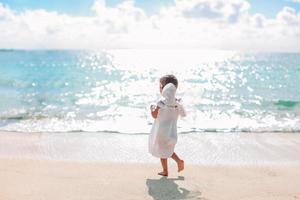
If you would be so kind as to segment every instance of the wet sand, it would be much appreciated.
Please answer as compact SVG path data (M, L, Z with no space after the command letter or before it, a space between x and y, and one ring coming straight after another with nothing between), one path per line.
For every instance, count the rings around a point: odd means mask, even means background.
M87 162L148 163L156 163L159 161L148 153L148 134L130 134L81 132L63 133L40 133L0 132L0 158L8 158L33 159ZM300 133L189 133L187 134L179 134L178 142L175 149L176 153L184 159L187 163L195 165L245 165L300 164Z

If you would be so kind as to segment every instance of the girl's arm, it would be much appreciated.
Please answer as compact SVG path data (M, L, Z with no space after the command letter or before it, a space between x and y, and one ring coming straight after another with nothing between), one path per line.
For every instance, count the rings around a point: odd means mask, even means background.
M151 105L150 110L151 108L151 114L154 119L156 119L158 114L159 107L154 105Z

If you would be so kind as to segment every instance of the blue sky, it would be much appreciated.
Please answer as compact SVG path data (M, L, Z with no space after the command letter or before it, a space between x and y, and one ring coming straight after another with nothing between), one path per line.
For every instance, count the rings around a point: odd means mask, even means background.
M74 15L89 15L93 14L90 8L91 8L95 0L45 0L41 1L37 0L0 0L3 4L7 5L16 10L33 9L41 8L53 11L53 10ZM160 8L160 6L167 5L174 5L173 0L136 0L135 5L142 8L149 13L151 13ZM106 4L109 6L114 6L123 1L121 0L106 0Z
M52 11L56 11L69 14L76 15L92 15L93 13L90 9L94 2L94 0L40 0L0 0L4 4L15 10L34 9L42 8L46 10ZM300 3L296 3L291 0L249 0L251 6L250 13L261 13L268 17L274 17L284 6L288 6L300 11ZM175 0L135 0L135 5L144 9L149 15L157 10L162 6L173 5ZM113 6L123 1L121 0L106 0L107 6Z

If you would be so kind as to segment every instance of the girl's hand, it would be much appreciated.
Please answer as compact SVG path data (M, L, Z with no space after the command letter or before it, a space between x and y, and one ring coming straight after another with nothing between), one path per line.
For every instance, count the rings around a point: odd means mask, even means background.
M154 119L156 119L158 114L159 107L154 105L152 105L150 106L151 112L151 114Z

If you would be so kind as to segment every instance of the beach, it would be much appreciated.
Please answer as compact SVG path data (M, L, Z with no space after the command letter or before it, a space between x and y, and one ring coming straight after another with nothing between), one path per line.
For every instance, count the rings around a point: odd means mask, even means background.
M130 0L85 0L68 1L0 0L0 200L226 200L300 200L300 0L257 1L241 0L166 0L162 1Z
M170 199L214 199L218 200L227 199L260 199L278 199L283 200L300 199L300 191L299 187L300 181L300 135L291 133L241 133L237 134L223 133L196 133L188 136L183 134L179 138L183 142L190 141L191 149L177 148L178 152L186 161L186 169L182 172L177 174L174 162L170 161L170 174L168 178L161 177L156 174L160 169L159 161L147 154L147 135L131 135L104 133L72 133L65 134L32 133L0 132L0 199L6 200L17 199L33 200L38 199L77 199ZM192 140L198 144L198 148L194 148ZM205 156L208 152L212 154ZM207 159L214 156L214 159Z
M300 114L299 76L300 53L263 53L216 50L205 51L198 49L142 49L80 50L44 50L18 50L0 51L0 200L97 200L138 199L170 200L177 199L230 200L279 200L300 199ZM179 119L177 125L178 140L174 151L185 160L186 169L178 175L174 161L169 161L170 169L168 178L162 178L156 174L161 171L160 160L150 155L148 151L149 134L154 121L149 110L150 105L158 102L162 97L159 91L160 77L166 74L173 74L179 79L176 98L180 98L187 113L187 117Z
M166 0L162 1L130 0L85 0L68 1L0 0L0 200L226 200L300 200L300 0L255 1L243 0ZM185 169L179 172L184 162Z

